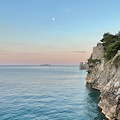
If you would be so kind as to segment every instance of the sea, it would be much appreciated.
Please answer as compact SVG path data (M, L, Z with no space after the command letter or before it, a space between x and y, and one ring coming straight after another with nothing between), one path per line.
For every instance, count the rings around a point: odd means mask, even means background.
M49 66L31 65L8 65L2 66L1 64L0 69L0 120L106 120L100 109L98 107L98 103L100 99L100 92L91 88L91 85L86 85L86 81L85 78L87 74L86 70L79 70L79 67L76 65L53 65Z

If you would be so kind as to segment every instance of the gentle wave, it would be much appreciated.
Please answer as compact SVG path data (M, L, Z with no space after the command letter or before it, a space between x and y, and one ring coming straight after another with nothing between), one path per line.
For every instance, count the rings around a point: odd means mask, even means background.
M0 120L95 120L100 120L105 119L101 112L98 108L99 96L100 93L98 91L91 89L91 87L85 85L85 81L86 71L80 71L77 66L51 66L47 67L33 66L0 66Z

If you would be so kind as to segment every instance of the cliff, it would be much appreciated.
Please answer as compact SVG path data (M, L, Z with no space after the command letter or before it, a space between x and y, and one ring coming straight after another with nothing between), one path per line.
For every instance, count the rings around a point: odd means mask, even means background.
M108 118L110 120L120 120L120 49L115 56L110 61L106 62L107 61L103 58L102 57L101 62L97 62L90 64L89 65L89 70L86 79L87 84L92 84L92 87L98 90L100 90L101 94L100 97L101 99L98 105L102 110L102 113L105 114L106 118Z

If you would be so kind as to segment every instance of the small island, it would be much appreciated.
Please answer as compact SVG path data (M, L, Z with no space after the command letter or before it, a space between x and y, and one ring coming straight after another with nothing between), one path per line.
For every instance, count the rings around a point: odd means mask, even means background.
M41 64L43 65L39 65L42 66L52 66L49 64Z

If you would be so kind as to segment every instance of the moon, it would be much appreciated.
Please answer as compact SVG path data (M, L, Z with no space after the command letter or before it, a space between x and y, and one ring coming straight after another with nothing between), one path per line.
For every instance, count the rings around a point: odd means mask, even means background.
M56 18L53 18L53 22L55 19Z

